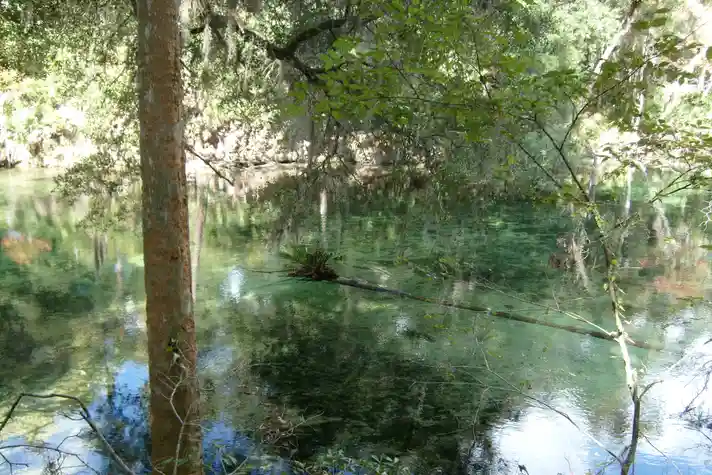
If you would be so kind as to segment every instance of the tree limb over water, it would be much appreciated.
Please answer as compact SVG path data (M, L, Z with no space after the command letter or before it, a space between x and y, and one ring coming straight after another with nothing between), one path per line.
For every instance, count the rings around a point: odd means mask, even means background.
M263 49L270 58L286 62L302 73L309 83L320 85L325 83L318 76L325 73L326 69L308 65L298 57L297 52L300 46L324 33L330 32L334 34L338 30L349 25L358 25L363 26L377 19L376 15L364 18L355 16L346 16L342 18L328 19L297 32L283 47L272 43L255 32L247 28L241 22L237 22L236 29L243 39ZM202 34L206 27L216 32L227 30L230 18L226 15L211 13L207 22L200 26L190 29L190 35Z

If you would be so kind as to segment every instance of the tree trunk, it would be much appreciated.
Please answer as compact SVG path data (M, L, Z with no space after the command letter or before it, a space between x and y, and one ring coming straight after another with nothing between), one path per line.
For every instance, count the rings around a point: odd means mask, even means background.
M621 26L619 30L609 42L606 48L594 67L593 73L596 76L600 75L603 69L604 64L611 59L615 51L619 48L625 37L629 34L631 30L638 11L643 2L640 0L633 0L624 18Z
M202 475L202 455L198 405L199 395L195 372L197 354L191 290L191 267L189 238L187 185L183 144L182 87L180 64L181 49L179 3L174 0L153 0L149 2L138 2L138 41L140 145L142 184L143 231L150 390L151 458L154 472L178 475Z
M327 240L327 236L328 194L325 189L320 192L320 206L321 228L321 246L326 249L328 248Z
M99 277L101 268L105 262L107 243L107 239L106 234L102 233L100 236L97 232L94 232L93 239L94 258L95 270L95 274L98 279Z

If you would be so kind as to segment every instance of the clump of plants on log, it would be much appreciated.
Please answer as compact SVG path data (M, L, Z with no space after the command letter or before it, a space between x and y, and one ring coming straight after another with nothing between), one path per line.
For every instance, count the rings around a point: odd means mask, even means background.
M300 277L318 281L328 280L329 281L337 279L339 277L337 273L329 263L340 260L341 256L319 247L310 249L308 246L294 246L287 250L280 252L280 256L292 262L292 266L288 274L291 277Z

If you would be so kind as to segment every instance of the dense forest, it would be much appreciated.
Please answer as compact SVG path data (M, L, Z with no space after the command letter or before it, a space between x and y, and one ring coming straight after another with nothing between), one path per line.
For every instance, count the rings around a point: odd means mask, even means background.
M45 473L315 473L411 474L604 473L708 473L712 442L709 276L712 157L712 6L703 1L500 0L182 0L0 0L0 209L5 212L0 258L0 474L36 469L24 452L50 453L40 469ZM63 438L45 429L62 416L80 423L80 432ZM660 446L668 429L679 435L690 446ZM687 388L673 410L670 387Z

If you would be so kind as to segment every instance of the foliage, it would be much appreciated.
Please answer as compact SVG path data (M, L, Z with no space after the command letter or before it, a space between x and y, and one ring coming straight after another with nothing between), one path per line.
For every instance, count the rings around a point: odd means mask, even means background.
M223 170L263 162L345 158L367 143L366 154L386 154L402 168L422 164L435 171L433 181L469 181L475 186L497 189L492 196L538 193L552 186L549 177L568 182L568 172L558 161L557 146L570 147L575 166L587 169L591 153L605 155L614 168L643 160L646 167L663 167L682 162L706 166L707 143L695 137L706 128L706 48L685 21L695 17L672 0L630 11L626 5L598 0L552 5L546 2L484 3L475 7L458 0L409 2L407 8L399 2L374 0L354 6L316 2L270 2L237 7L215 0L205 4L189 2L185 56L186 100L188 143ZM73 101L88 114L84 132L96 150L58 181L63 194L70 197L104 188L123 194L135 175L136 133L133 95L135 20L128 5L99 4L91 0L74 0L66 11L34 1L29 15L14 1L6 2L0 26L9 38L31 38L30 47L20 52L17 41L8 41L0 55L5 69L20 78L60 81L59 102ZM597 144L602 133L614 129L620 137L637 127L641 97L645 100L641 124L633 141ZM673 106L664 104L671 88L699 81L695 94L677 93ZM620 41L614 38L627 14L632 16L633 27ZM700 170L689 186L702 186ZM683 112L694 104L694 115ZM19 144L30 139L17 135Z
M5 127L0 121L0 137L18 158L15 162L27 162L34 156L34 165L65 168L66 172L58 181L62 194L73 199L88 192L92 197L116 192L115 188L135 179L137 175L135 106L133 85L135 68L134 43L135 22L132 18L130 2L96 2L92 0L78 0L62 4L42 2L4 2L0 9L0 30L5 40L0 51L0 84L9 87L3 98ZM116 177L123 177L118 185Z
M393 201L380 220L390 219L387 234L408 226L393 218L413 208L417 201L403 196L408 188L421 188L430 206L419 208L424 234L445 234L440 227L450 218L448 204L507 199L559 205L575 224L561 227L553 216L551 228L569 228L581 247L603 246L605 265L600 265L601 252L586 252L581 277L612 290L614 314L621 308L613 283L625 279L626 236L643 239L635 218L621 212L602 202L600 190L625 182L631 196L635 174L650 181L653 201L686 188L708 188L711 151L709 32L699 11L678 0L621 3L601 0L575 2L433 0L340 2L268 0L264 2L186 1L184 59L187 149L196 163L206 162L224 175L254 165L298 161L309 165L302 180L282 181L267 190L264 209L252 203L256 221L235 226L243 236L266 235L270 223L286 229L295 222L308 229L313 242L317 233L300 220L295 203L328 189L337 212L351 217L349 206L368 208L375 196ZM71 201L88 194L93 201L91 221L113 223L102 215L112 202L122 207L113 224L133 211L137 202L127 200L137 183L137 133L134 83L136 23L130 2L75 0L67 3L7 0L0 5L0 79L4 91L0 164L9 166L21 161L69 166L57 181L59 193ZM533 238L526 222L511 227L484 216L474 234L481 241L469 247L434 244L431 252L411 257L401 248L381 260L399 263L398 270L443 281L453 277L476 279L522 291L517 285L533 275L543 281L551 275L545 256L553 250ZM290 275L328 281L338 277L331 264L337 256L321 248L297 247L286 256L296 264ZM360 201L339 202L358 193L344 182L361 183L366 164L391 173L390 188L362 186ZM315 348L313 335L297 327L292 343L303 350ZM290 347L269 357L287 365L301 355ZM230 207L210 210L220 222L229 221ZM360 222L365 235L379 221L370 217ZM207 238L223 242L227 233L210 229ZM504 242L493 250L487 233ZM70 108L78 114L70 120L62 113ZM664 228L661 240L675 238ZM462 228L452 239L465 239ZM388 237L389 252L398 245ZM415 368L401 361L404 372ZM327 323L313 332L330 330Z
M305 277L314 280L333 280L338 277L336 271L330 266L330 262L339 260L342 258L334 253L318 247L311 250L305 246L292 246L292 248L281 253L281 256L294 262L297 266L288 273L293 277Z
M0 117L0 139L2 154L10 167L24 160L28 160L26 155L30 155L41 164L66 151L60 146L69 141L73 141L83 125L83 114L79 111L63 104L52 84L54 78L47 80L29 78L21 79L10 73L6 73L0 79L0 85L5 91L0 102L2 113ZM71 157L58 157L54 160L67 159Z
M294 468L310 475L330 475L335 473L346 472L366 473L376 475L407 475L412 473L411 469L397 457L381 456L374 456L364 459L357 459L348 456L341 450L329 450L316 461L308 464L297 462Z

